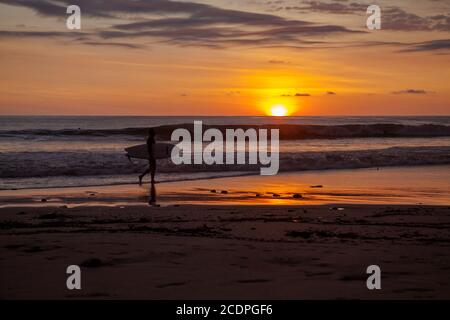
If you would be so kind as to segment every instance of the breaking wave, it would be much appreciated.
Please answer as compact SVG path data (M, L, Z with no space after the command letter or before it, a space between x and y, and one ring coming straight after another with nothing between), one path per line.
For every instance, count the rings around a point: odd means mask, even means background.
M362 124L340 125L300 125L296 124L264 125L204 125L204 130L211 128L216 128L223 132L227 129L234 129L241 128L245 130L250 128L261 129L280 129L280 139L285 140L318 139L353 138L361 137L365 138L370 137L437 137L450 136L450 126L434 124L412 125L380 123L381 124ZM53 138L58 137L103 137L116 136L145 137L149 128L124 128L122 129L69 129L55 130L39 129L17 130L0 130L0 138L15 137L24 137L28 138L48 136ZM175 129L184 128L193 132L193 124L183 124L179 125L171 125L159 126L155 128L158 138L164 140L170 140L171 134Z
M137 161L129 162L123 153L111 152L16 152L0 153L0 177L5 178L20 178L66 176L79 177L88 176L127 175L141 173L147 165L146 161ZM385 149L314 152L296 152L280 154L280 171L293 171L335 169L366 168L372 167L426 165L450 164L450 146L443 146L439 147L394 147ZM170 159L158 161L158 172L166 174L182 174L185 178L187 173L216 172L259 172L261 165L181 165L177 166L171 163Z

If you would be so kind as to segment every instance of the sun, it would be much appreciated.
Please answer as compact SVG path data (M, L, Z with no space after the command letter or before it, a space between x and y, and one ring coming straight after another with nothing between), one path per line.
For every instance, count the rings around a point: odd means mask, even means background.
M287 108L284 105L280 104L276 104L278 105L273 105L270 110L270 113L272 116L281 117L287 116L288 112Z

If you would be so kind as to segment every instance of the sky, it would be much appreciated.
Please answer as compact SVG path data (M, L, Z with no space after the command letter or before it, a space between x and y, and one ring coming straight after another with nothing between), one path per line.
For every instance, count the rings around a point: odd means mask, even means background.
M450 0L393 0L389 1L325 0L312 1L300 0L96 0L0 0L0 115L269 115L273 106L283 105L290 115L301 116L352 115L450 115ZM74 4L81 8L81 30L69 30L66 26L66 6ZM366 27L367 7L372 4L380 5L381 13L381 30L370 30Z

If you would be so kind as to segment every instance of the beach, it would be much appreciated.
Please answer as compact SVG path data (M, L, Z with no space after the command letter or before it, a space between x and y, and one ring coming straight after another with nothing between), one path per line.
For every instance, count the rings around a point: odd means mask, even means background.
M124 148L144 143L148 125L155 126L159 142L166 142L175 127L189 127L190 117L0 117L0 217L0 298L5 299L448 299L450 295L450 194L449 117L290 117L279 119L260 117L207 117L202 120L208 125L248 126L250 122L260 126L280 128L280 171L274 176L260 176L260 166L242 165L175 165L168 159L158 160L155 189L156 203L150 207L151 187L147 176L139 186L138 177L148 166L147 161L126 159ZM72 265L81 267L81 290L68 290L66 268ZM381 290L369 290L367 268L374 265L381 268Z
M450 232L450 211L448 207L414 206L348 205L337 208L326 206L198 206L185 205L178 207L156 208L145 206L118 207L32 208L6 208L1 210L1 298L16 299L275 299L448 299L450 295ZM82 290L68 291L65 285L67 267L73 264L82 266ZM382 271L382 290L369 291L366 286L366 267L378 264Z
M450 216L447 165L418 167L358 169L284 174L275 177L247 176L156 184L159 207L147 206L148 186L126 185L114 186L0 191L1 251L0 260L1 278L0 297L14 299L307 299L448 299L450 295ZM70 291L66 289L66 268L73 264L82 267L82 290ZM366 268L371 265L379 265L382 273L382 290L368 290Z

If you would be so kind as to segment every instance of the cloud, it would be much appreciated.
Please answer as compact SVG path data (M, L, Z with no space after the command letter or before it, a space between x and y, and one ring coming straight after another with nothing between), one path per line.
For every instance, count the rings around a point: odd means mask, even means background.
M289 62L281 60L269 60L268 63L273 64L285 64L289 63Z
M314 46L314 43L303 40L305 36L315 36L322 37L336 34L361 33L338 25L320 24L294 19L289 19L271 14L226 9L200 3L168 0L137 0L133 1L123 0L78 0L76 4L81 7L83 15L98 17L114 17L124 21L123 23L116 23L108 29L98 32L96 42L104 40L142 38L155 39L168 43L183 46L202 46L214 48L221 48L233 46L254 46L258 47L282 45L293 45ZM40 14L55 17L65 17L65 6L72 4L70 0L0 0L0 3L30 8Z
M389 7L389 8L382 10L382 29L394 30L401 31L450 31L450 15L444 15L423 17L413 13L409 13L402 9L397 7Z
M82 42L87 45L98 46L112 46L125 48L136 49L143 49L146 47L141 45L128 43L108 42L102 42L88 41Z
M312 96L308 93L296 93L295 95L287 94L283 94L280 96L285 97L308 97Z
M331 91L326 92L327 95L336 95L336 93Z
M78 38L80 39L86 37L87 35L86 33L76 32L65 32L43 31L8 31L0 30L0 38L47 38L51 37L58 38Z
M359 3L343 3L344 1L333 2L313 1L307 1L303 3L303 6L288 6L283 8L286 10L290 10L306 12L310 11L327 13L338 14L352 14L358 12L366 14L367 5Z
M259 47L287 45L292 44L310 46L320 42L312 42L303 40L302 36L323 36L335 33L343 33L352 32L343 27L327 25L321 25L317 26L291 26L253 31L246 31L241 27L219 27L185 28L181 29L171 28L160 28L141 31L128 32L118 31L108 31L99 33L104 39L119 38L140 38L144 37L155 38L159 38L168 43L183 45L210 45L220 48L232 46L255 46Z
M77 43L81 43L86 45L99 46L112 46L133 49L142 49L146 46L132 43L114 42L98 41L92 39L92 34L79 32L64 32L42 31L4 31L0 30L0 39L11 38L33 38L37 39L48 38L53 38L61 40L73 41Z
M441 39L439 40L434 40L418 43L411 44L409 48L402 50L404 52L410 52L431 51L438 51L440 52L450 50L450 39Z
M114 23L109 27L86 33L82 32L40 31L0 31L0 38L41 38L50 37L60 39L76 39L90 45L105 45L136 49L145 47L143 43L157 42L184 47L192 46L219 49L231 47L284 48L300 49L354 47L385 45L402 47L401 52L437 51L441 52L450 48L449 40L434 40L426 42L409 44L405 43L379 42L366 43L361 41L351 42L328 41L327 37L364 32L352 30L342 26L330 24L319 24L301 20L285 18L272 14L225 9L201 3L166 0L137 0L133 1L123 0L78 0L77 4L81 7L83 15L98 17L114 17ZM382 10L382 28L393 30L449 30L450 22L450 15L443 14L426 17L421 17L396 7L390 6ZM345 0L335 1L331 2L317 1L307 1L297 7L284 7L288 10L304 10L342 14L361 13L365 15L366 4L362 4ZM42 15L61 18L66 16L65 6L72 4L72 0L0 0L1 3L29 8ZM272 60L268 63L277 64L285 63L277 60ZM272 3L281 4L278 0Z
M44 15L53 16L60 16L66 13L66 9L69 4L57 4L53 2L46 0L0 0L0 4L1 3L14 6L20 6L28 8L33 10L40 14Z
M143 13L150 13L157 14L169 12L175 13L194 12L202 8L208 6L200 4L188 2L179 2L167 0L94 0L77 0L76 3L82 10L82 14L97 17L119 17L124 13L138 14ZM43 15L59 17L66 12L67 6L75 3L71 0L0 0L0 3L16 6L22 6L32 9L38 13Z
M321 25L299 20L287 19L274 15L223 9L202 5L195 10L186 11L184 17L168 17L114 25L114 31L101 33L104 38L139 37L147 37L160 38L168 42L183 45L213 45L218 47L235 46L258 46L294 44L305 44L301 36L322 36L339 33L352 33L357 32L338 25ZM173 12L166 12L167 16Z
M382 24L382 29L388 30L405 31L450 31L450 14L443 14L432 16L426 16L424 17L414 13L408 12L401 8L396 6L382 6L381 9ZM360 3L343 0L340 1L336 0L334 2L314 1L306 1L302 6L284 7L285 10L293 10L303 12L318 12L332 14L355 14L366 15L366 11L369 4Z
M395 91L391 93L396 94L407 94L420 95L424 95L429 93L428 91L421 89L407 89L405 90Z

